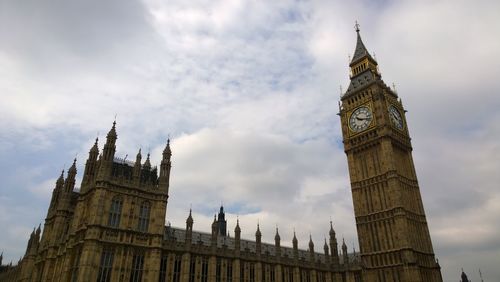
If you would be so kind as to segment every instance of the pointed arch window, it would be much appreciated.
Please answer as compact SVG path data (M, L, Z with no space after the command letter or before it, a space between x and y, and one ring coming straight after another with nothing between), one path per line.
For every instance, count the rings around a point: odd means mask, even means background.
M121 197L115 196L112 200L110 209L108 222L108 226L118 228L120 223L121 212L123 204L123 201Z
M148 231L149 221L150 211L151 207L149 202L145 201L144 203L143 201L140 207L139 214L138 228L137 229L141 232L146 232Z

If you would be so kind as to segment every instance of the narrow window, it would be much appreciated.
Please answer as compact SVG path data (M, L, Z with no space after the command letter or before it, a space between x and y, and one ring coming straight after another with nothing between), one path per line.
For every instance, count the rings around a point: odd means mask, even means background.
M272 265L270 267L270 282L275 282L275 267L276 266Z
M230 260L227 261L227 266L226 271L227 271L226 275L227 279L227 282L232 282L232 280L233 264L234 263Z
M207 282L208 280L208 258L204 257L202 259L202 267L201 282Z
M266 271L267 265L264 265L263 263L261 270L261 281L265 282L269 282L266 279Z
M141 282L142 280L142 276L144 265L144 256L141 252L140 254L134 254L132 262L132 268L131 273L130 282Z
M149 220L150 210L150 206L149 202L143 202L140 207L139 216L138 227L138 231L143 232L147 232L148 230Z
M107 282L111 281L111 273L113 261L113 251L108 249L104 249L101 255L100 265L99 270L97 281L98 282Z
M115 197L112 199L110 211L109 213L108 226L118 228L120 223L121 212L123 203L121 198L119 197Z
M166 280L168 257L168 255L167 254L163 254L161 258L160 269L160 271L159 282L165 282Z
M250 263L250 268L249 272L250 282L255 282L255 267L254 263Z
M244 282L244 269L245 271L244 266L245 264L242 260L240 263L240 282Z
M189 282L194 282L195 280L195 273L196 259L192 254L190 257L189 280Z
M222 259L218 258L216 260L216 282L221 282L221 260Z
M180 281L181 267L181 257L180 255L176 255L175 258L174 265L173 282L178 282Z

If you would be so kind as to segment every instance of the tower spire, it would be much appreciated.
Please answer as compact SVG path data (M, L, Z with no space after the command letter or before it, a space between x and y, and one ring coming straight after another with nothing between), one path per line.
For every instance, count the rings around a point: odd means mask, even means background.
M65 183L65 191L67 192L72 192L75 184L75 180L77 171L76 166L76 158L75 158L72 165L68 170L68 172L67 177Z

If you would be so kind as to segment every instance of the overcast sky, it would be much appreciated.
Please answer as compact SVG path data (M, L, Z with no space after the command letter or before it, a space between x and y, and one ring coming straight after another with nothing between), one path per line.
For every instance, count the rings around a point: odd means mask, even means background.
M414 158L434 248L446 281L458 281L462 266L473 281L479 281L478 268L486 281L500 281L500 92L500 1L301 1L127 0L44 0L0 0L0 227L0 251L4 251L4 261L17 260L23 255L31 229L44 221L52 189L59 174L77 156L80 177L89 150L98 134L101 146L117 113L117 156L133 158L139 149L152 152L152 162L158 164L168 135L172 138L173 164L167 220L182 228L192 204L195 230L209 231L211 218L222 202L227 210L228 228L232 234L238 214L244 238L252 239L259 220L264 241L272 242L277 224L284 245L290 245L295 227L301 248L306 248L310 232L319 252L332 219L340 241L344 236L351 250L358 245L345 155L342 146L338 113L339 88L349 86L348 57L355 49L354 21L359 20L363 40L369 51L375 53L384 80L389 86L394 82L405 107L414 149Z

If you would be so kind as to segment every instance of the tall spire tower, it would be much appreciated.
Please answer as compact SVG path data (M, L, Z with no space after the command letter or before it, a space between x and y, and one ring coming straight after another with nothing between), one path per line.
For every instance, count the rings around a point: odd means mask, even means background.
M378 63L370 54L362 41L358 24L356 23L357 42L354 54L350 63L350 84L346 92L342 94L340 111L344 148L347 156L352 193L361 257L364 267L363 280L368 281L424 281L428 282L441 281L440 269L435 259L412 156L412 148L403 106L398 99L398 95L384 83L378 70Z

